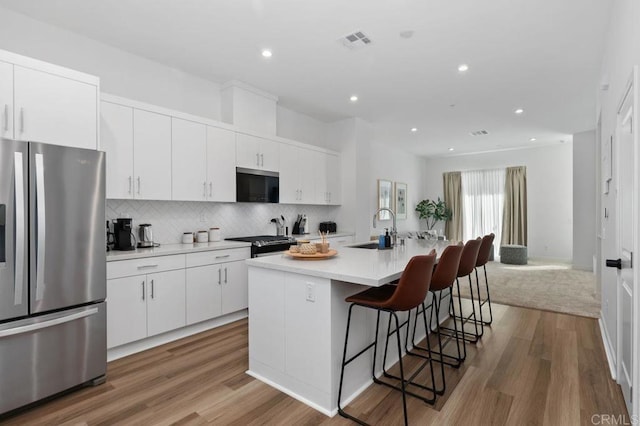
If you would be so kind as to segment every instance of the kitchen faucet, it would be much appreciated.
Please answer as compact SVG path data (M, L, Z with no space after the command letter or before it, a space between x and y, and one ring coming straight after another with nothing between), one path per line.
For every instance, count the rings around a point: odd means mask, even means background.
M373 216L373 227L376 228L377 224L376 218L379 212L384 211L388 211L392 215L393 225L391 229L390 236L391 234L391 246L394 247L396 246L397 238L396 213L393 210L389 208L384 207L379 209L378 209L374 215Z

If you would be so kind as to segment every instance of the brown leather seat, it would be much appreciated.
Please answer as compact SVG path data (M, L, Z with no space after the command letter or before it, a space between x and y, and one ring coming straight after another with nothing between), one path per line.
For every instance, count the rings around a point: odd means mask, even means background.
M488 280L486 269L486 265L491 254L492 246L496 234L491 233L491 234L484 236L479 250L475 273L476 275L476 280L480 310L482 310L482 306L488 303L489 309L489 319L487 320L481 317L483 324L488 325L492 324L492 310L491 303ZM487 297L483 301L480 293L480 287L478 273L478 268L481 267L484 269L485 285Z
M400 335L400 324L396 311L408 311L420 305L425 299L428 292L437 253L433 250L427 255L421 255L411 258L404 270L397 285L386 284L380 287L373 287L349 297L344 300L350 303L347 322L338 396L338 413L342 416L363 424L361 420L345 412L341 405L342 387L345 367L359 356L367 352L370 348L374 348L372 372L372 380L376 383L401 391L403 404L404 422L408 426L406 394L412 395L432 404L435 402L435 391L433 398L427 398L412 392L405 388L410 385L417 385L410 380L405 380L402 356L402 349ZM400 373L400 386L375 378L378 342L380 317L380 311L388 311L395 321L395 331L387 330L387 336L396 333ZM352 311L355 305L378 310L376 326L375 340L351 358L347 359L347 348ZM431 360L428 361L433 372ZM390 329L391 317L388 324Z
M460 262L459 268L457 273L457 277L463 277L471 274L475 268L478 257L479 250L481 245L482 241L479 236L476 240L469 240L464 246L461 257Z
M441 388L425 388L440 395L444 394L446 387L444 364L458 368L466 356L466 349L464 345L464 340L460 338L456 328L453 335L456 340L457 356L448 355L444 353L440 330L439 317L439 308L443 290L451 289L457 277L463 246L461 242L459 244L447 246L440 256L431 278L430 290L433 294L431 305L429 325L427 325L426 312L427 308L423 301L421 309L416 309L416 321L414 325L411 341L414 349L427 352L429 356L424 356L417 352L407 350L408 354L440 362ZM426 346L421 346L415 342L416 324L421 313L423 317L424 329L437 332L438 350L432 350L428 336L425 340ZM433 315L436 319L435 330L432 325ZM435 292L440 292L439 299ZM407 345L409 339L407 335Z
M387 284L380 287L373 287L349 297L344 300L348 303L352 303L373 308L391 311L406 311L415 308L423 302L428 292L434 267L436 254L435 250L431 250L433 251L427 255L414 256L409 262L405 268L397 285L393 285Z

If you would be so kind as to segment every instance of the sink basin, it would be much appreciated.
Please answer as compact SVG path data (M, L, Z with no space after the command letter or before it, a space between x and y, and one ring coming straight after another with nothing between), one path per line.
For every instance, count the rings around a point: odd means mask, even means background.
M369 242L371 243L367 243L352 245L347 247L353 248L372 249L378 249L378 242Z

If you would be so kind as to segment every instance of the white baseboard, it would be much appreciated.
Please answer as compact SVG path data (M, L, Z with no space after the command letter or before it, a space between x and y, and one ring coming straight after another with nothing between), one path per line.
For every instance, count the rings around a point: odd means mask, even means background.
M602 311L600 314L601 317L598 321L603 341L603 344L609 367L612 379L617 381L617 373L615 356L615 352L614 352L610 342L610 338L602 320Z
M107 354L107 360L108 362L146 350L164 344L227 324L248 317L248 310L245 309L240 311L206 321L195 324L165 333L140 340L123 345L108 349Z

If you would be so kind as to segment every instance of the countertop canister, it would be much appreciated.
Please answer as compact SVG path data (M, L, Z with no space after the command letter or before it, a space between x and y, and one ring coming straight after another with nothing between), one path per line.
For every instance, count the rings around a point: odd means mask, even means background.
M220 228L216 227L214 227L209 229L209 241L214 242L220 241L221 239L221 233Z

